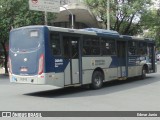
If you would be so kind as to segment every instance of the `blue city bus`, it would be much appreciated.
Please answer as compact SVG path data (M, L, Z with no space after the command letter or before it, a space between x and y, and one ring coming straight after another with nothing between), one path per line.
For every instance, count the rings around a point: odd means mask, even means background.
M85 85L90 85L94 89L101 88L104 82L112 80L124 80L128 78L133 77L139 76L140 78L144 79L148 73L156 73L155 52L155 43L152 39L144 38L138 38L133 36L121 35L115 31L94 28L76 29L64 28L48 26L27 26L25 27L18 28L11 30L10 34L9 47L9 60L10 82L17 83L40 84L52 85L60 87L78 86Z

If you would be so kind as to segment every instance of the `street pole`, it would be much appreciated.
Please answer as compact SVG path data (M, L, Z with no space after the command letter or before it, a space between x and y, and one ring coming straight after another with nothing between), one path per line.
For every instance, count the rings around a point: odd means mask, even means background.
M74 16L72 12L65 7L64 6L60 6L62 7L66 10L71 14L71 28L74 29Z
M45 10L44 14L45 18L45 25L48 25L47 12Z
M107 30L110 30L110 2L111 1L107 0Z

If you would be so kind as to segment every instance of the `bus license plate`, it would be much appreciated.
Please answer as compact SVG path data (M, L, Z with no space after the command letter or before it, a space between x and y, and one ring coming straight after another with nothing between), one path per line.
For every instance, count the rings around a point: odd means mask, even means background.
M20 78L20 81L23 82L27 82L27 78Z

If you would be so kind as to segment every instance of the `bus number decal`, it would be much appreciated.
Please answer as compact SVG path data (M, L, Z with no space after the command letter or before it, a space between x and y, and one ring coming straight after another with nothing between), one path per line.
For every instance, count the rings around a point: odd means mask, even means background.
M91 62L92 66L98 66L101 65L99 66L105 65L105 60L92 60Z
M63 65L63 59L55 59L55 66L56 68Z

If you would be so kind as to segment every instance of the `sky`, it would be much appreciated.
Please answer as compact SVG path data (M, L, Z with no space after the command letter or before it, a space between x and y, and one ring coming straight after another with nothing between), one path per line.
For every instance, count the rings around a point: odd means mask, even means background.
M160 7L160 0L151 0L154 2L154 6L153 7L157 9L159 9Z

